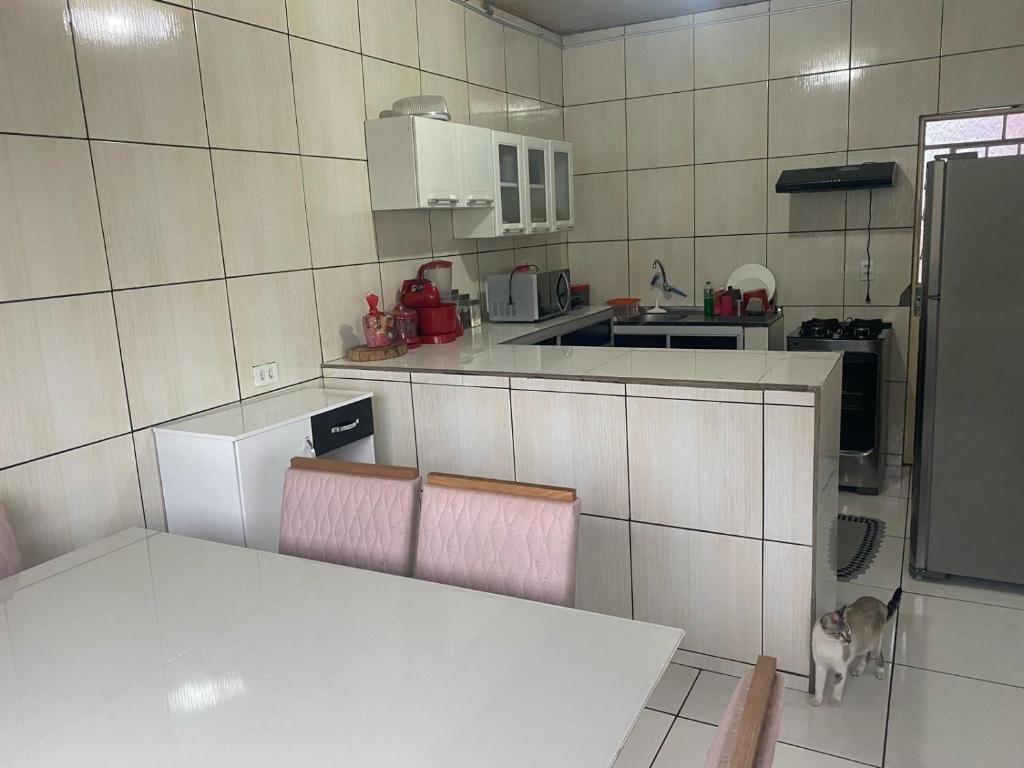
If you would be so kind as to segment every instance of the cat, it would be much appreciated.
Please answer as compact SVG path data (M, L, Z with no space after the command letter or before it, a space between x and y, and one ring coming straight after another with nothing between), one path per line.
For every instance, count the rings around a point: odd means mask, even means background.
M822 704L826 680L831 671L833 678L832 704L841 704L847 673L857 677L863 672L873 652L876 659L876 676L880 681L886 678L886 664L882 651L883 631L887 622L898 611L903 589L897 588L887 605L873 597L861 597L849 605L845 605L838 610L824 615L813 627L811 635L812 652L816 670L812 704L816 706Z

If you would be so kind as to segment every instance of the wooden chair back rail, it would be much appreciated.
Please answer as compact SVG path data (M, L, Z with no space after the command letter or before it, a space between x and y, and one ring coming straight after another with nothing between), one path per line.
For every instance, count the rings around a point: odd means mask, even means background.
M398 480L414 480L420 475L416 468L342 461L321 458L293 457L290 463L291 468L323 472L328 472L375 477Z
M576 498L576 489L483 478L473 477L441 473L428 473L426 483L430 485L459 489L489 492L528 497L541 498L562 502L574 502Z
M758 748L765 725L773 688L776 681L776 658L768 656L759 656L757 660L743 708L732 755L728 764L728 768L750 768L754 766Z

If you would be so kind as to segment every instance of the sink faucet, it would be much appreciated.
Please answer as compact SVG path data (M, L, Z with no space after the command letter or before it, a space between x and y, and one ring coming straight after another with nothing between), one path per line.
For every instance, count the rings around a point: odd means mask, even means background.
M656 272L652 277L651 283L652 287L656 285L660 282L663 294L667 297L671 294L675 294L686 299L687 295L684 291L669 284L664 266L660 259L655 259L652 264L651 268L660 272Z

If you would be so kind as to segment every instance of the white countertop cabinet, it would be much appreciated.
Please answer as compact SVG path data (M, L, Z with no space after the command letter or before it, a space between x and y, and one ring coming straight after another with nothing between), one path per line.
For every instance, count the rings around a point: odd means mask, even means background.
M176 421L154 429L168 528L168 532L273 552L278 550L284 471L292 457L311 454L353 461L370 462L375 461L372 395L368 392L309 387L296 389L226 406L200 415Z

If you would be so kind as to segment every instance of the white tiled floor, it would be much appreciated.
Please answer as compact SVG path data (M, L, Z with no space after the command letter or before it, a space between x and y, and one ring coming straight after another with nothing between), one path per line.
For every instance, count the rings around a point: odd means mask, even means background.
M925 582L913 580L908 571L907 522L909 473L905 471L890 477L879 497L841 494L841 512L884 519L888 533L878 555L865 574L838 588L841 603L869 594L887 602L896 586L904 588L903 604L896 621L888 625L887 657L895 660L890 680L879 681L870 673L848 681L842 707L810 707L806 692L788 687L775 768L852 768L865 765L892 768L1020 767L1024 739L1024 589L998 589L981 581ZM701 768L723 709L746 665L680 651L659 685L615 764L615 768Z

